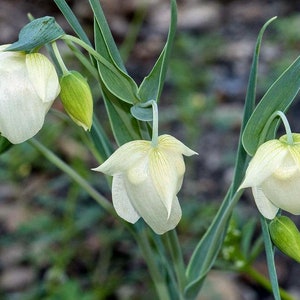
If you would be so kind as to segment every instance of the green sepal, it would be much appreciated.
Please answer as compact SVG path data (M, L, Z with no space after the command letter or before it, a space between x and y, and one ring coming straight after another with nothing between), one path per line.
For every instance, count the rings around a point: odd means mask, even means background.
M18 41L12 44L4 50L9 51L22 51L29 52L34 49L42 46L48 43L50 43L58 39L65 34L62 28L58 25L53 17L45 16L46 17L39 18L32 21L23 27L20 32Z

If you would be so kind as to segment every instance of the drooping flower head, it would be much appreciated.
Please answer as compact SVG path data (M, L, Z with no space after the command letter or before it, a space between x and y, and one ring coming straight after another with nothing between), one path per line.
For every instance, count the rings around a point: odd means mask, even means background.
M8 139L10 142L15 144L23 142L32 137L40 130L43 125L45 116L55 99L59 93L60 89L58 78L54 67L47 57L39 53L26 54L23 52L4 51L7 45L4 45L0 47L0 134Z
M169 135L162 135L158 137L157 143L154 147L151 141L139 140L126 143L116 150L104 163L94 170L113 176L112 189L112 199L114 207L119 216L129 222L134 223L141 217L158 234L162 234L176 227L181 217L181 210L177 195L182 185L185 168L183 155L188 156L197 154L175 138Z
M244 188L251 187L256 204L259 210L263 216L269 219L273 219L280 208L295 215L300 215L300 134L292 134L293 144L288 143L286 135L282 136L279 140L275 139L266 142L260 146L251 161L246 172L245 178L240 188Z

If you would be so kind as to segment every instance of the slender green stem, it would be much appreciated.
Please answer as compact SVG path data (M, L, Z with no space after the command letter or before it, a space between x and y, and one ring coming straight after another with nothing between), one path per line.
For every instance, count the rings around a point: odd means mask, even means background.
M151 140L152 147L157 147L158 143L158 106L156 101L154 100L148 100L150 101L139 103L140 108L141 107L146 108L151 106L152 108L152 142Z
M287 143L290 145L294 144L293 143L293 138L289 124L287 119L285 115L282 111L275 111L270 117L266 123L263 129L262 133L260 137L259 145L261 145L265 140L271 124L277 117L280 117L284 125L287 136Z
M51 43L52 48L55 56L60 67L63 73L63 75L65 75L69 72L66 66L65 65L63 60L58 49L56 42L52 42L54 43Z
M118 76L120 71L121 73L122 71L114 65L112 64L108 61L102 56L93 48L80 39L76 37L69 35L65 35L60 38L67 42L69 41L73 42L77 44L87 51L96 59L108 68Z
M74 44L74 43L67 40L65 42L73 53L78 59L82 64L90 73L95 79L99 80L99 76L98 72L96 68L90 61Z
M280 300L280 295L278 282L275 264L274 259L274 249L270 236L267 221L262 215L261 217L261 223L264 241L267 260L268 269L273 293L275 300Z
M96 190L82 177L74 170L51 151L48 149L38 141L35 139L30 139L28 142L51 162L71 177L78 184L97 202L107 211L111 214L115 216L117 216L115 211L113 207L109 201Z
M28 142L51 162L67 174L93 198L97 202L108 212L113 216L118 217L110 202L97 191L83 178L74 170L51 151L35 139L28 140ZM169 294L166 283L159 270L155 260L155 256L151 248L145 232L145 230L140 231L136 232L127 222L123 222L127 229L132 233L139 245L143 254L144 259L147 263L151 276L156 288L158 294L161 300L171 300Z
M241 271L248 276L249 276L256 282L267 290L271 292L272 292L272 286L270 282L267 278L257 271L251 266L250 265L246 265ZM279 287L279 292L282 299L283 300L295 300L294 297L284 290L280 288Z
M174 228L174 230L167 232L164 236L166 237L167 243L168 248L172 258L176 275L180 294L180 299L184 299L183 296L187 280L185 273L185 266L181 249L176 230Z
M157 263L155 259L155 256L151 248L148 238L146 234L145 228L142 228L144 229L138 231L134 236L139 245L140 248L143 254L144 259L146 260L147 264L151 277L153 281L158 295L160 300L171 300L170 296L165 280L162 275L157 265Z
M152 135L152 139L151 144L152 142L152 147L157 147L158 143L158 107L156 101L153 100L151 101L153 113L153 118Z

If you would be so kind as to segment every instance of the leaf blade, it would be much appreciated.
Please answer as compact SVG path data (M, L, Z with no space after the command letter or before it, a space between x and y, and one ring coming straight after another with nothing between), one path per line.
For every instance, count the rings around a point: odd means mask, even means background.
M161 53L154 66L148 75L144 79L139 88L139 95L143 102L148 102L146 101L154 100L158 101L160 97L165 79L166 78L167 68L174 39L175 35L177 20L177 6L175 0L171 0L171 20L167 40L165 45Z
M300 55L272 85L265 94L255 109L246 126L243 135L242 141L245 149L249 155L253 156L260 144L260 137L265 125L270 117L277 111L286 112L295 98L300 88ZM278 126L278 120L274 120L271 124L267 135L267 139L271 139L274 138L275 132Z

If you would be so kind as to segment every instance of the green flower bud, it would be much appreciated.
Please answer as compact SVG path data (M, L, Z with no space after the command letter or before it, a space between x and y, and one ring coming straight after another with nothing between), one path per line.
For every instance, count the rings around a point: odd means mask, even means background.
M90 130L92 123L93 105L93 101L91 91L89 86L85 78L79 73L75 71L71 71L61 77L60 82L61 89L60 96L62 102L65 110L76 124L83 127L85 131L86 130Z
M272 240L276 247L285 254L300 263L300 234L296 226L291 219L285 216L280 216L273 219L269 224L269 229Z

